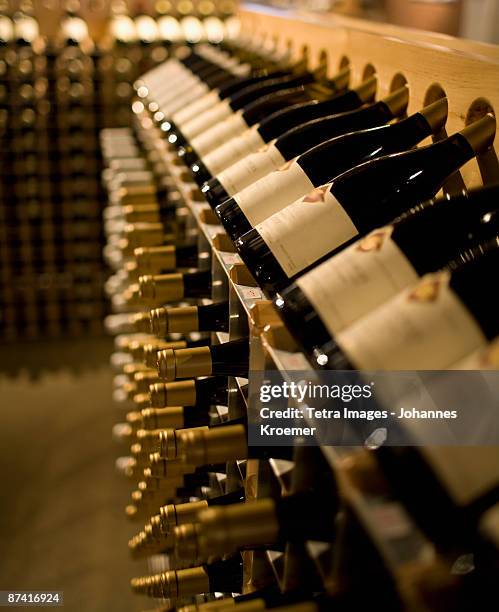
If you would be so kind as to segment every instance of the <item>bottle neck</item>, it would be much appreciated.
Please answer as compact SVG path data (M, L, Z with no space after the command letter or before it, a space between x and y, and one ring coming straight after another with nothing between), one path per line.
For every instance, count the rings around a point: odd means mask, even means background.
M368 162L345 173L333 181L331 191L345 210L361 234L387 223L413 206L434 197L447 178L473 156L474 152L462 136L456 134L440 142L408 152L392 155Z
M290 159L327 140L354 130L358 130L381 125L394 118L385 104L378 102L368 107L336 115L332 115L311 121L302 126L290 130L276 141L275 146L286 159Z

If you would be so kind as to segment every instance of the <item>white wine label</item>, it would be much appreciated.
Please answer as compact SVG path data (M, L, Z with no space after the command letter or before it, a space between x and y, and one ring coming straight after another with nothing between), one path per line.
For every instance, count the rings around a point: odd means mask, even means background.
M332 336L361 317L389 299L403 289L413 284L418 280L418 276L411 264L396 244L391 238L392 225L374 231L299 278L297 284L311 303Z
M243 110L231 115L225 119L197 136L191 140L192 147L200 155L204 163L204 156L237 135L239 135L249 127L243 118Z
M313 190L314 186L304 171L295 159L287 162L277 170L273 171L236 194L234 198L253 227L301 197Z
M197 117L194 118L184 124L182 128L182 132L185 137L190 140L204 131L233 114L233 112L230 106L230 100L227 99L220 102Z
M272 142L263 147L258 151L243 158L217 175L218 180L231 197L252 183L262 178L272 171L277 169L285 163L285 159Z
M499 486L499 446L429 446L420 448L420 451L453 500L459 505L467 505L486 493L493 488Z
M452 369L465 370L499 370L499 339L496 339L486 346L475 351L463 360L452 366Z
M177 96L185 96L189 95L193 88L197 88L198 86L204 84L196 77L185 80L183 80L175 86L175 88L165 86L159 89L150 96L160 105L168 104L177 99Z
M248 129L242 134L231 139L222 145L206 155L203 159L203 163L213 176L240 160L244 157L256 151L265 144L258 131L258 126L254 126Z
M256 228L286 274L291 277L358 234L357 229L346 212L338 201L329 191L330 184L315 189L305 196L271 216L260 224Z
M394 370L445 369L485 344L486 340L479 326L449 286L450 275L447 271L427 275L419 282L404 290L369 314L363 317L336 336L336 341L358 369L374 370Z
M184 94L177 97L173 100L168 103L168 105L163 107L164 108L163 112L168 113L167 116L172 116L181 109L209 91L208 86L204 83L199 83L194 85L191 89Z
M173 115L172 119L177 126L181 126L183 125L201 113L203 113L220 102L220 99L217 91L210 91L199 99L191 103L185 108L180 110Z

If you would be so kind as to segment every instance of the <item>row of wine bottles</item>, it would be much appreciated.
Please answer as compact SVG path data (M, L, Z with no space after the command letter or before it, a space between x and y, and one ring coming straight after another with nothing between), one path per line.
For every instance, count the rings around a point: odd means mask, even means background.
M337 525L347 505L324 458L317 457L302 467L315 476L283 498L265 494L254 501L250 488L242 488L242 482L215 495L214 474L229 481L233 466L256 459L263 464L270 458L289 461L296 458L290 448L248 446L246 415L230 413L230 388L226 374L241 376L240 363L247 374L248 339L210 346L203 338L193 341L205 346L192 346L192 334L229 329L229 301L192 304L193 300L210 298L213 278L204 269L207 254L202 241L193 246L191 230L177 223L183 207L168 189L156 188L161 177L150 151L142 157L130 132L106 134L113 141L106 180L112 189L112 223L107 224L108 241L121 256L113 258L116 270L111 288L119 295L131 288L119 314L108 320L109 327L117 336L113 363L119 370L116 392L132 410L126 414L126 425L116 428L115 433L130 444L130 454L117 462L122 472L137 482L127 509L127 517L145 524L128 544L133 557L153 556L167 559L169 569L131 580L132 590L169 602L181 610L225 609L237 605L242 611L281 608L285 610L358 610L371 603L374 591L377 604L389 610L471 610L477 601L491 601L490 578L495 553L490 532L485 527L483 510L494 503L493 485L485 496L472 496L451 487L460 465L483 458L483 464L496 465L493 449L456 449L455 455L423 452L417 449L380 449L349 458L349 475L380 500L393 494L437 546L442 560L414 570L422 572L407 586L401 575L394 578L376 552L360 520L349 515L348 528ZM229 595L242 592L246 576L241 561L268 551L284 551L289 563L298 563L301 575L285 593L271 580L248 595ZM328 589L305 573L307 543L319 542L349 569L335 574ZM480 570L471 580L450 578L450 559L464 559L472 549ZM228 418L220 421L214 408L229 405ZM498 480L490 470L486 472L488 485ZM424 483L424 496L420 487L409 488L408 483ZM202 592L209 603L193 602ZM443 474L436 467L443 464L450 470ZM354 571L346 558L351 555L356 566ZM147 174L134 176L132 166ZM149 203L153 184L155 202ZM161 207L170 211L162 219ZM427 499L437 500L429 507Z

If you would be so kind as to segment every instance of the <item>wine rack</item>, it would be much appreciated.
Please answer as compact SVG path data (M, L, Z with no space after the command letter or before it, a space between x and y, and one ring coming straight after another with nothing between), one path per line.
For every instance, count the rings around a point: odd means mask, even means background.
M17 12L17 2L6 2L6 14L0 15L0 135L2 142L0 153L2 183L0 191L0 294L3 308L0 317L0 341L102 333L102 321L108 309L102 287L108 273L102 260L103 239L101 218L105 195L101 182L102 163L98 139L100 129L129 125L132 117L133 84L139 75L168 58L170 41L161 39L156 21L149 15L136 22L123 13L110 23L108 3L101 3L77 16L63 11L64 4L23 3L22 12ZM213 17L217 32L234 7L228 1L216 20L213 15L214 6L201 7L200 18ZM170 18L179 39L188 34L181 20L189 17L189 11ZM195 27L205 36L201 20L196 20ZM119 17L125 26L115 23Z
M284 593L302 588L304 584L333 593L342 585L353 582L359 588L371 589L376 609L391 608L386 593L395 592L410 611L453 610L453 606L437 608L430 593L426 600L417 587L427 573L432 573L436 588L450 588L440 568L441 560L432 541L422 533L394 491L390 490L383 473L372 465L363 448L325 447L295 447L292 459L248 460L227 463L225 475L209 483L215 487L210 494L231 492L243 483L247 500L271 497L275 499L317 485L317 475L328 471L340 492L340 512L330 521L338 521L338 534L335 544L312 542L302 545L288 543L284 550L245 551L241 553L244 567L243 590L246 594L275 584ZM432 34L337 17L328 17L251 7L241 9L239 16L246 43L250 37L273 40L278 47L287 48L297 58L305 54L312 69L326 62L331 75L340 67L350 66L350 83L353 87L369 74L377 75L379 98L406 82L409 88L409 114L444 95L449 99L448 132L454 132L473 120L499 108L499 50L495 47ZM311 369L306 356L298 351L290 335L246 268L195 184L186 179L186 168L179 165L177 157L152 124L142 104L137 104L129 137L135 134L144 151L152 152L160 159L171 186L170 195L177 201L186 231L197 232L198 252L211 254L199 264L211 267L214 302L229 299L230 323L229 333L216 333L212 340L220 343L248 336L250 345L250 371L279 370L284 380L291 382L290 372ZM497 137L496 147L468 163L444 185L444 193L454 195L466 188L498 182ZM256 398L248 395L245 378L229 378L228 409L217 414L217 420L237 419L253 409ZM169 561L166 556L152 556L149 561L150 574L167 569ZM132 311L142 310L144 305L137 299L135 309L120 302L120 309ZM130 411L135 405L122 397L124 409ZM146 520L142 515L137 522L138 531ZM447 134L443 132L433 137L440 140ZM164 601L165 609L176 603ZM106 135L112 141L113 132Z

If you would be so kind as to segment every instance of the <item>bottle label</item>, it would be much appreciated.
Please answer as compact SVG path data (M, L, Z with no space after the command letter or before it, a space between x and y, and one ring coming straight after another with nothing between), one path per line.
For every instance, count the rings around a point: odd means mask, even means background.
M326 254L357 235L358 231L348 215L336 198L329 191L330 184L315 189L300 199L271 216L255 227L288 277L293 276Z
M243 111L241 110L232 114L224 120L215 124L202 133L192 139L191 144L195 151L204 159L204 155L214 150L235 136L240 134L249 128L243 117Z
M499 370L499 339L496 339L484 348L483 347L476 351L460 362L454 365L452 369L465 370Z
M195 100L209 91L208 86L204 83L200 82L192 87L184 94L173 100L163 109L162 109L168 116L172 116L178 111L186 105Z
M236 194L234 198L249 221L254 226L296 200L301 196L313 190L314 186L304 171L295 159L287 162L277 170L270 173Z
M199 114L204 112L213 107L220 101L217 90L208 93L201 97L200 99L193 102L183 109L178 111L172 118L176 125L181 126L188 122Z
M254 126L248 129L242 134L233 138L204 157L203 163L213 176L232 165L246 156L256 151L265 144L258 131L258 126Z
M190 140L202 132L233 114L233 112L230 106L230 100L227 99L220 102L197 117L184 124L182 128L182 132L185 137Z
M408 259L391 238L393 227L389 226L374 231L298 279L297 284L311 303L332 336L392 297L404 288L417 282L418 276Z
M481 329L449 285L450 274L445 271L427 275L418 283L402 291L393 298L337 335L336 340L355 366L360 369L375 370L393 370L446 369L475 350L484 345L486 341Z
M420 448L421 453L447 491L457 505L467 505L497 486L499 481L499 446L429 446Z
M273 143L266 144L258 151L243 158L220 173L217 178L229 195L233 196L244 188L282 166L286 161L279 151Z

